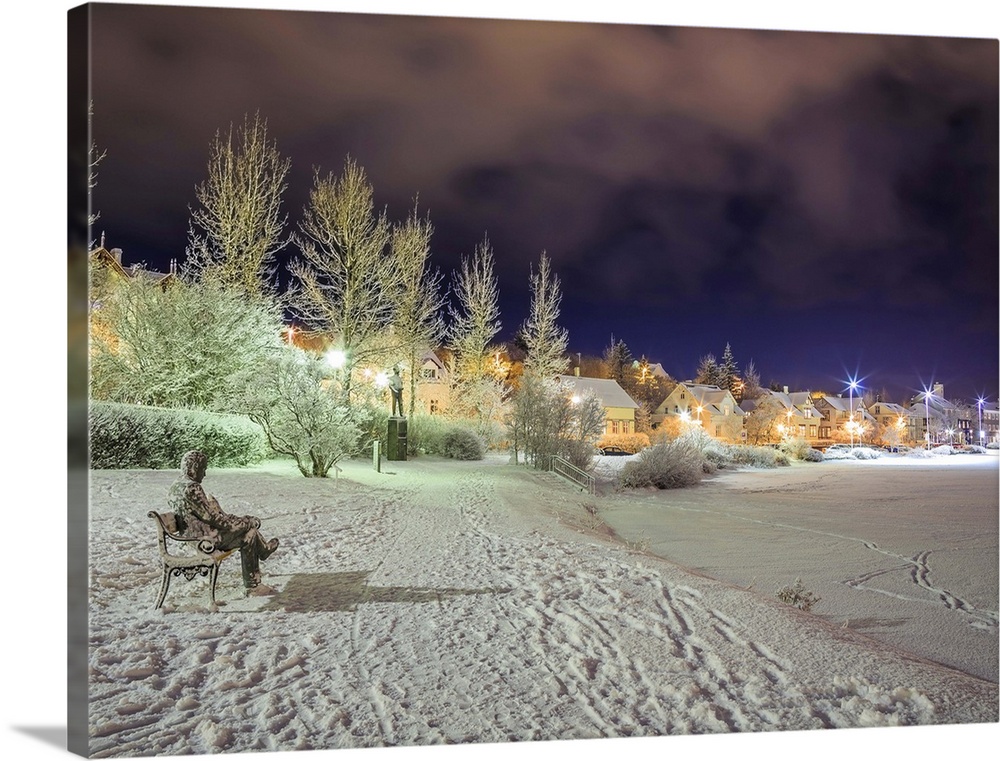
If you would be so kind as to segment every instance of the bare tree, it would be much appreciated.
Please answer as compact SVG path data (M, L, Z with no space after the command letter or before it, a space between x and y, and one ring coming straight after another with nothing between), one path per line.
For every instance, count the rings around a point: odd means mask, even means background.
M396 312L395 299L400 291L400 274L390 250L392 227L384 211L376 215L373 199L374 192L363 168L348 156L341 176L315 174L314 185L296 237L302 259L293 261L290 267L293 277L288 296L289 302L308 326L334 336L344 354L343 395L349 403L354 373L362 364L389 351L385 338Z
M100 150L97 145L96 141L91 141L88 152L88 191L92 191L97 185L97 167L106 156L106 150ZM88 225L93 225L98 219L100 214L91 210L88 215ZM92 122L93 116L93 102L91 101L89 105L89 110L88 114Z
M282 237L287 220L280 209L291 161L281 157L274 142L269 138L266 121L257 114L253 118L245 117L243 125L237 130L231 125L227 134L217 132L211 146L207 180L195 188L200 207L191 210L186 264L197 277L212 276L251 295L272 291L277 253L289 242Z
M752 359L747 365L743 380L742 390L738 401L749 400L756 400L762 395L763 389L761 385L760 376Z
M540 257L538 271L530 273L531 291L530 315L521 332L526 346L525 371L540 377L551 378L565 372L568 364L566 353L568 342L568 331L558 326L561 298L560 278L552 273L550 259L543 250Z
M451 308L452 323L448 335L451 347L457 357L455 367L457 379L474 379L488 375L489 350L493 340L500 329L499 290L494 270L494 254L488 239L484 238L483 242L477 246L471 258L463 257L460 269L453 278L453 291L459 303Z
M423 352L436 347L444 335L443 311L444 299L441 289L442 278L439 271L431 269L429 265L430 248L429 244L433 229L428 218L418 219L416 206L406 222L394 228L391 239L392 255L399 273L399 291L396 301L394 332L399 341L404 358L409 367L409 416L413 416L415 410L418 363Z

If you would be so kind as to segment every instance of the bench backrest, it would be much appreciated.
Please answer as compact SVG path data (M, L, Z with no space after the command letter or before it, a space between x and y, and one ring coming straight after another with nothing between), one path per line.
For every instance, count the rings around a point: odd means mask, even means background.
M192 550L202 556L212 556L215 551L214 543L209 539L186 537L180 535L177 528L175 514L171 512L160 513L156 511L149 511L148 516L153 519L157 529L157 535L160 554L163 558L192 557ZM176 542L176 548L191 548L186 554L173 553L167 543L168 538Z

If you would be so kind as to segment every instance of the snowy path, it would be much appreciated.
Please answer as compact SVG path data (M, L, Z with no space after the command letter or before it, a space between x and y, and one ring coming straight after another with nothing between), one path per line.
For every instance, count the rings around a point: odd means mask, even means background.
M96 757L246 750L280 750L989 721L997 719L997 686L904 656L781 605L584 535L557 519L574 511L585 518L581 499L552 478L498 463L456 463L422 459L397 464L381 475L352 462L339 482L306 480L275 471L209 471L205 485L227 508L260 514L266 534L280 536L283 545L265 566L265 579L279 590L271 597L241 598L238 561L228 561L220 578L220 611L205 612L200 581L172 588L167 613L150 610L158 579L144 545L121 557L133 536L153 535L145 511L160 504L173 473L94 472L92 482L91 751Z

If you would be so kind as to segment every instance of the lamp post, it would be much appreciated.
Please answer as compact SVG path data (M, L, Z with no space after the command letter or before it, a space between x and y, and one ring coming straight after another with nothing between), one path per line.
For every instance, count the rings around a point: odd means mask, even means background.
M924 390L925 398L925 426L926 448L930 450L930 439L929 416L929 400L931 393L929 389L925 388Z
M857 381L852 379L849 384L850 397L850 419L848 427L849 427L851 435L851 448L854 449L854 426L853 395L858 386Z
M980 397L977 399L978 417L978 434L980 447L984 445L985 430L983 430L982 415L983 406L985 403L985 398Z

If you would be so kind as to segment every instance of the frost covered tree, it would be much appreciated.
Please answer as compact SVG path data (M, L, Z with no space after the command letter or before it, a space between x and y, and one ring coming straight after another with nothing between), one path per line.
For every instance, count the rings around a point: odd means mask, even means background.
M444 297L441 290L442 276L438 270L432 270L429 264L430 240L433 230L429 218L418 219L416 206L407 220L394 228L391 239L392 255L399 273L399 290L396 300L394 334L398 340L401 354L409 368L409 416L413 416L415 410L417 374L420 358L424 352L437 347L444 335L445 326L443 321Z
M281 347L281 312L274 300L263 296L251 297L223 286L217 281L175 281L166 286L138 271L133 278L104 289L92 313L91 356L91 395L95 399L128 403L231 411L229 395L241 387L249 373Z
M96 141L91 141L88 150L88 199L92 195L91 191L97 186L97 167L106 156L106 150L99 149ZM95 212L91 209L88 214L88 225L94 225L100 216L99 212ZM93 118L93 102L89 103L88 116L91 122Z
M626 378L629 376L634 358L624 341L615 339L612 334L610 345L606 348L603 358L607 378L617 381L620 385L626 382Z
M483 242L476 246L472 257L463 257L459 269L453 276L452 291L458 303L451 306L450 311L452 321L448 331L449 345L455 355L455 379L473 380L489 375L490 348L501 327L498 284L494 269L494 254L488 239L484 238Z
M716 360L714 354L707 354L698 361L698 369L695 375L695 383L699 383L708 386L719 386L722 382L722 369Z
M268 136L267 121L257 114L252 117L246 116L239 130L230 125L228 133L217 132L211 145L207 179L196 187L197 207L191 209L186 266L198 279L215 278L250 295L272 292L277 253L289 242L282 236L288 217L282 214L281 205L291 161L279 155L275 142Z
M473 420L480 436L490 443L494 442L505 413L507 394L504 378L499 377L494 366L494 340L501 327L499 303L499 290L494 268L494 254L488 239L484 238L471 257L463 257L459 269L453 276L452 293L456 302L450 306L451 323L447 332L447 339L453 356L449 366L451 378L451 400L450 412L453 416Z
M538 468L547 468L552 456L562 456L581 469L589 466L595 443L605 430L605 411L599 399L591 394L575 395L571 387L552 378L529 373L525 375L512 401L508 423L513 446L513 455L516 462L522 453L526 463Z
M565 372L568 364L566 353L568 342L568 331L558 325L562 295L559 278L552 273L550 258L543 252L540 257L537 273L533 269L530 274L531 298L529 317L523 327L522 334L526 350L524 367L525 373L545 378L554 377Z
M347 405L337 386L338 380L331 376L332 370L325 361L293 347L286 347L258 366L255 382L247 385L239 403L250 419L262 427L269 444L275 452L293 457L302 476L324 478L340 458L358 453L361 449L363 429L357 411Z
M382 358L390 348L386 343L386 335L394 320L396 308L395 301L400 291L400 274L391 250L392 227L385 212L375 213L374 192L363 168L348 156L341 176L315 174L313 187L296 238L301 257L290 263L293 278L287 297L291 306L311 329L330 334L344 353L343 396L349 403L355 373L364 363Z
M719 372L720 388L727 389L733 392L735 391L739 376L739 368L732 351L730 344L727 342L719 367Z
M759 374L752 359L748 364L744 375L742 389L739 401L748 400L756 400L762 395L763 391Z

